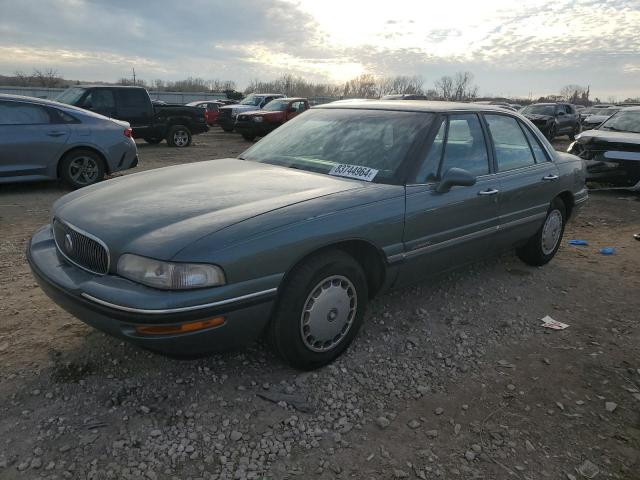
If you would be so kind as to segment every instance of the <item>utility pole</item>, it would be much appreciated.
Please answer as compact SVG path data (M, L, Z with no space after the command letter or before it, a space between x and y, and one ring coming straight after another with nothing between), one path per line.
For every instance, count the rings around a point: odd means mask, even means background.
M136 68L132 67L133 77L133 84L135 87L136 83L136 76L135 69Z

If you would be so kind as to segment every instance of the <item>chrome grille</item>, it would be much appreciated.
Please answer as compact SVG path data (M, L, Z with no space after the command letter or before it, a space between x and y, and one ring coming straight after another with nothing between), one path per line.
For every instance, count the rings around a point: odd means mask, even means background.
M70 225L64 223L54 218L53 225L53 230L55 242L59 252L68 260L77 266L88 271L101 275L108 273L109 267L109 255L107 247L98 239Z

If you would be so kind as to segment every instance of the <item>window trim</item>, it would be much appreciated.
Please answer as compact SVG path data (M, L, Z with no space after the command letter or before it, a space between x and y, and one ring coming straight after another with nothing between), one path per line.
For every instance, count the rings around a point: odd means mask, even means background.
M550 160L545 148L543 146L532 131L520 121L517 122L522 130L529 145L529 147L533 154L535 164L542 164L550 162ZM534 152L530 141L527 132L536 140L538 141L538 145L541 149L545 158L544 162L538 162L538 161Z

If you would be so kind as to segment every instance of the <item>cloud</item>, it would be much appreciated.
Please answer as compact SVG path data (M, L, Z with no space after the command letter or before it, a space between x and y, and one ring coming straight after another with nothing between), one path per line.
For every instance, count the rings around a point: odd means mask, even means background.
M435 78L461 70L472 70L482 91L525 95L557 92L566 83L590 84L596 94L638 95L637 75L640 63L640 35L636 34L640 16L637 0L526 0L516 3L510 0L477 1L457 0L436 4L419 0L395 0L394 9L372 9L370 1L350 0L199 0L135 2L128 0L0 0L0 11L11 13L0 17L0 73L37 68L55 68L68 77L90 80L114 80L128 75L134 65L139 76L146 79L162 78L172 80L189 76L235 80L241 86L254 78L268 78L287 72L318 80L342 81L358 73L423 75L430 84Z

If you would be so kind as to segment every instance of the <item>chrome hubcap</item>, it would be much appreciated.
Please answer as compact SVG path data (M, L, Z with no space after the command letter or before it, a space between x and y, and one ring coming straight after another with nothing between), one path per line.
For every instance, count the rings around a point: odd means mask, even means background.
M96 161L92 158L83 156L84 157L78 157L71 161L69 165L69 173L71 178L78 184L86 185L96 181L99 173L99 168Z
M187 145L189 137L188 136L187 132L183 131L184 130L179 130L174 133L174 137L173 137L175 145L181 147Z
M553 210L547 217L542 231L541 242L542 251L546 255L551 254L556 247L559 241L562 228L563 220L562 215L559 210Z
M315 352L325 352L331 350L346 336L352 325L357 311L357 295L355 287L350 280L343 276L335 275L324 279L315 286L305 301L301 317L300 328L301 337L306 347Z

